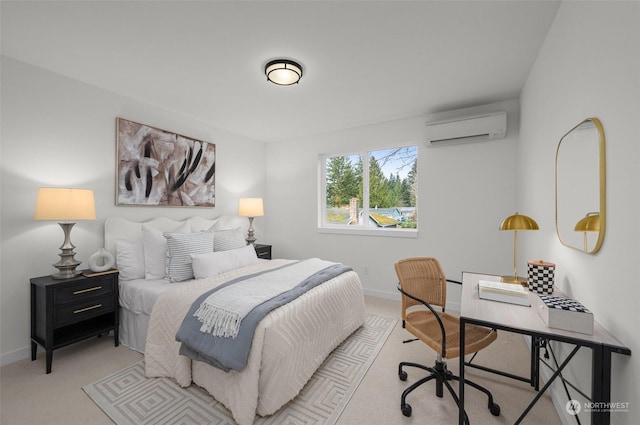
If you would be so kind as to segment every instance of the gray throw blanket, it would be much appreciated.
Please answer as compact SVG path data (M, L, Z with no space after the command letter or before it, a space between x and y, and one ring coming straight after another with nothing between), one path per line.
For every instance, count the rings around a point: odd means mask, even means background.
M235 338L239 332L240 324L250 311L259 305L278 295L291 289L310 276L334 264L330 262L316 258L299 261L287 267L280 268L277 272L255 275L219 289L204 300L195 314L198 319L202 324L201 331L210 333L216 336Z
M191 306L176 335L176 340L181 342L180 354L195 360L204 362L225 371L233 370L242 371L246 366L254 333L258 324L270 311L291 301L315 287L339 275L351 270L351 268L342 264L328 263L327 267L308 277L291 289L277 295L253 308L241 321L239 331L235 338L216 336L200 330L202 323L195 314L205 300L213 293L230 285L268 273L276 273L280 270L298 264L296 262L274 269L260 272L234 279L211 290L198 297Z

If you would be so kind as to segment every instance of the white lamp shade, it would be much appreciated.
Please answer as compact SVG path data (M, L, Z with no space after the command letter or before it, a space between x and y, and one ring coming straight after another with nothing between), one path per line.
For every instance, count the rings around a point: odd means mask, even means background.
M36 220L61 220L65 221L84 220L92 220L96 219L94 196L93 190L62 188L38 188L34 218Z
M252 217L264 216L263 202L263 198L241 198L239 202L239 207L238 212L239 216Z

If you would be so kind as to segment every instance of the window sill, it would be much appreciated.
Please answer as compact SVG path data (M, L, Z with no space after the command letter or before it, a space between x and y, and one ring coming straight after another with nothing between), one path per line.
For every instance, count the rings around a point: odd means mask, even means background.
M350 228L338 227L318 227L318 233L325 234L338 234L347 235L370 236L392 237L403 238L418 238L418 230L414 229L388 229L384 230L380 229L359 227L348 227Z

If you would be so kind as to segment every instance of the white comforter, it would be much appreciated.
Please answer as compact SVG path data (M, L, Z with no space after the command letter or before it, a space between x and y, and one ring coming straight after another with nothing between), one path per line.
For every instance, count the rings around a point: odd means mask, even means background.
M193 301L204 292L232 278L285 264L289 260L273 260L226 273L210 278L192 281L167 290L158 298L151 315L145 351L145 367L147 377L171 377L184 388L193 382L204 388L231 411L236 422L241 425L252 424L256 414L266 416L274 413L287 402L294 398L332 350L365 322L363 289L356 272L347 272L311 290L292 302L273 311L264 318L257 327L246 368L241 372L226 372L179 355L179 344L175 339L176 332Z

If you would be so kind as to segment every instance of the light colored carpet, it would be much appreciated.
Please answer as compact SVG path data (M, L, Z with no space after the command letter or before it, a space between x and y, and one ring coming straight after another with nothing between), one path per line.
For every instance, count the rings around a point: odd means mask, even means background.
M150 379L145 377L143 360L122 370L82 388L104 412L118 425L169 424L192 424L231 425L235 423L227 409L196 385L181 389L173 380L165 378ZM297 397L272 416L257 419L256 424L264 425L271 424L335 424L353 394L394 328L397 319L374 315L367 315L366 323L333 351Z

